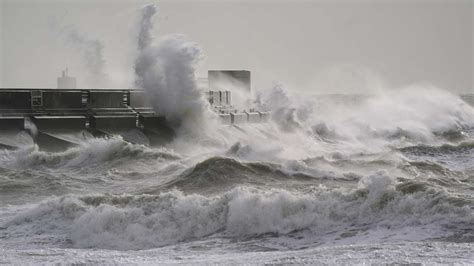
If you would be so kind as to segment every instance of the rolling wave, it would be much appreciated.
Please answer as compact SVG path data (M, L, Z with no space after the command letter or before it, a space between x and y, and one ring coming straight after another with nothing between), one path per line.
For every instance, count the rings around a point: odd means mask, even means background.
M174 190L156 195L126 195L66 196L49 199L22 212L6 222L0 232L7 239L23 235L27 235L40 241L44 238L54 238L53 245L66 246L81 248L100 248L124 250L133 249L146 249L216 236L235 238L266 236L270 234L306 239L317 242L317 236L332 237L333 241L342 238L356 238L367 234L384 239L422 239L440 237L448 237L454 234L462 234L463 241L472 241L472 236L464 230L474 223L473 198L452 194L434 187L427 183L418 183L414 180L397 183L387 176L370 176L361 180L357 189L332 189L313 187L311 191L303 192L291 191L283 189L260 189L241 186L213 196L189 194ZM404 231L405 235L393 235L397 230ZM390 231L391 235L378 235L385 230ZM343 234L350 231L350 235Z
M284 169L281 165L273 163L259 162L243 162L232 158L222 157L211 157L199 163L185 171L166 185L169 188L178 188L179 190L200 192L215 193L240 185L244 185L261 186L261 187L282 184L287 186L291 186L291 182L306 181L315 180L315 177L302 173L290 173Z
M93 139L83 143L80 146L71 148L63 152L48 152L40 151L37 146L14 151L8 150L0 150L0 160L4 168L20 169L37 168L50 168L54 169L65 168L74 168L95 167L107 164L111 167L126 162L141 160L154 160L158 159L171 160L180 158L179 156L165 149L154 149L141 145L135 145L124 141L120 138L113 138L109 139Z
M450 154L470 152L474 152L474 141L466 141L456 144L446 144L439 146L424 145L424 144L412 146L405 147L400 149L401 152L410 153L416 155L431 156L435 156L441 154Z

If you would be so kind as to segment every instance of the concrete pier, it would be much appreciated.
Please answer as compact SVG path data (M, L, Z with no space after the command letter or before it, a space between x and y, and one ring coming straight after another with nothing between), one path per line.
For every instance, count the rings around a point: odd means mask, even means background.
M247 122L250 123L259 123L261 122L260 115L258 112L245 112L247 116Z
M18 141L18 136L26 135L30 137L30 146L34 141L42 150L51 151L63 150L76 145L90 138L97 137L108 137L119 135L125 140L130 142L148 145L161 144L170 140L174 135L174 131L168 126L164 117L158 116L146 102L146 96L143 91L121 89L115 90L53 89L27 88L29 89L0 89L0 147L17 148L26 141ZM25 130L25 120L31 121L33 125L31 130ZM133 98L135 107L131 105L131 94Z
M231 119L231 123L233 124L237 124L246 123L247 121L247 117L246 113L230 113Z
M232 118L230 114L225 114L225 113L223 114L219 114L219 118L221 123L227 125L233 124L232 123Z
M128 142L149 145L162 145L172 140L175 134L171 126L165 118L157 114L151 106L144 91L138 90L116 89L112 90L74 89L59 89L24 88L20 89L0 89L0 147L9 148L17 148L35 143L43 150L50 151L64 150L77 145L93 137L110 137L119 135ZM258 123L268 121L270 113L260 112L238 112L231 104L231 95L229 91L213 91L208 93L208 97L222 124ZM33 124L26 129L25 124ZM247 73L244 80L247 85Z
M86 129L86 116L33 116L31 120L36 127L36 132L32 135L36 143L42 150L51 151L57 151L64 150L71 147L79 145L82 142L93 137Z
M162 145L170 141L174 138L175 134L173 130L169 125L166 120L163 116L158 116L148 113L142 113L139 117L139 124L142 129L144 133L150 141L150 145L154 146L155 145Z

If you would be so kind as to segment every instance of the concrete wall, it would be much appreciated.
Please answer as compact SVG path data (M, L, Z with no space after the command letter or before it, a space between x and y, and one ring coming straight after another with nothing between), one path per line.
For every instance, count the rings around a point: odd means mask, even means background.
M30 109L31 107L31 95L30 90L7 90L4 89L0 90L0 109Z
M225 93L225 100L222 101L225 101L225 105L229 105L228 106L232 105L231 97L231 93L232 92L228 91L223 92Z
M215 106L221 106L222 104L221 102L220 91L212 91L211 93L212 97L213 101L212 99L212 104Z
M38 129L39 130L81 130L86 128L86 116L34 116L32 119L33 122Z
M204 93L207 100L208 98L209 103L213 106L230 106L231 104L231 92L229 91L208 91Z
M232 123L235 124L239 124L248 122L247 121L247 115L244 113L230 113Z
M158 116L150 114L141 114L139 117L139 124L143 127L143 131L146 136L149 140L149 144L153 146L156 145L162 145L169 142L175 137L175 133L173 129L169 126L164 116Z
M136 107L151 107L151 105L149 101L146 93L142 91L130 91L130 106L135 108Z
M22 117L0 117L0 131L3 130L16 130L20 131L24 129L24 118Z
M48 109L58 109L79 108L84 108L85 106L82 101L82 91L59 91L49 90L47 91L42 91L43 104L43 108Z
M166 121L165 117L161 116L151 115L140 115L139 118L139 124L145 128L157 128L166 127L168 126Z
M261 118L259 113L257 112L246 112L247 116L247 119L249 123L257 123L261 122Z
M219 118L221 123L224 124L230 124L232 123L232 119L230 114L219 114Z
M270 117L270 112L258 112L260 115L260 122L268 122L270 120L271 116Z
M113 115L108 116L104 115L105 116L91 116L89 121L90 125L91 128L107 130L105 129L115 129L120 130L131 129L136 128L137 118L135 115L131 116L111 116Z
M128 95L128 91L90 91L89 95L89 99L88 106L91 108L122 108L126 107L126 103L124 101L124 97Z

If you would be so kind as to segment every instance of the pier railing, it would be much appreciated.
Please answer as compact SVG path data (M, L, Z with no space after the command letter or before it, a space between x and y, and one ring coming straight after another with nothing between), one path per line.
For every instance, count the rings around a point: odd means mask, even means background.
M105 113L111 115L128 115L137 113L134 108L150 113L152 109L146 102L146 98L144 92L140 90L128 89L59 89L37 88L18 88L12 89L8 88L0 89L0 116L8 116L49 115L87 115Z

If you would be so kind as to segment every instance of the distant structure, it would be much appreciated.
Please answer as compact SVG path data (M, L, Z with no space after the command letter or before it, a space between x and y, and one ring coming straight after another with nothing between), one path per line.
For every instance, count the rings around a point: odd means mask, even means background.
M65 71L62 71L62 76L57 78L57 88L60 89L76 89L77 85L76 83L76 79L77 78L68 76L68 69L67 67Z
M250 96L251 84L251 72L246 70L208 70L207 89L206 91L206 79L198 79L198 88L204 88L205 97L219 117L221 123L228 125L247 123L264 123L270 120L270 112L258 111L253 108L247 110L239 111L232 105L232 93L244 95Z
M210 90L222 90L222 87L229 87L242 89L247 92L250 92L251 88L251 72L247 70L208 70L208 78L209 86Z
M229 107L232 105L231 98L231 92L229 91L207 91L205 94L210 104L215 107Z

